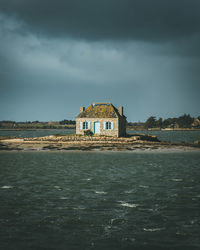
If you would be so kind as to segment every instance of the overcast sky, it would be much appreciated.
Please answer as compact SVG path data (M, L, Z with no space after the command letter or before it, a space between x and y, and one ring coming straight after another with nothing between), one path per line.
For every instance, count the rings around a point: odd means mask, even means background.
M196 116L200 116L200 0L194 0L41 0L0 0L0 120L32 121L37 120L45 121L52 120L74 119L79 112L80 106L87 106L94 102L112 102L116 107L123 106L128 121L144 121L151 115L164 118L179 116L186 113Z

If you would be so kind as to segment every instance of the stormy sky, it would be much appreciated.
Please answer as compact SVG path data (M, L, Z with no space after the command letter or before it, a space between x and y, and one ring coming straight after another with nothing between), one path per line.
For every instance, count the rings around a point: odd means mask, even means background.
M32 121L37 120L45 121L52 120L74 119L79 112L80 106L87 106L94 102L111 102L116 106L124 106L128 121L144 121L151 115L164 118L179 116L186 113L196 116L200 115L200 0L194 0L41 0L0 0L0 120Z

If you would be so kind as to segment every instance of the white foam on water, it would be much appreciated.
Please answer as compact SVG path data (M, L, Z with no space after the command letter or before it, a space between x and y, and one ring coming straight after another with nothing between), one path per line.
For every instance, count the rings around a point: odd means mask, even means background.
M145 208L139 208L140 211L146 211L155 212L156 210L157 209Z
M195 218L195 219L190 220L190 224L193 225L199 222L199 220Z
M173 194L169 197L177 197L178 195L176 192L175 194Z
M96 194L107 194L107 192L101 191L95 191Z
M57 189L57 190L61 190L60 186L55 186L53 187Z
M112 226L111 225L107 225L104 227L105 235L107 235L107 236L111 234Z
M149 186L141 185L138 186L141 188L149 188Z
M79 207L75 207L72 209L77 210L84 210L86 208L82 206L77 206Z
M133 208L135 208L139 206L139 204L137 204L131 203L133 204L122 201L118 201L122 204L119 205L126 207Z
M177 182L182 182L184 180L179 178L175 178L171 180Z
M5 186L0 187L3 189L10 189L14 187L10 186L5 185Z
M116 219L117 221L117 218L114 218L110 220L110 221L111 226Z
M128 190L124 191L124 193L128 193L127 194L135 192L135 189L130 189L132 190Z
M186 233L178 231L177 230L176 235L180 235L185 236L186 234Z
M88 181L89 181L92 179L90 178L85 179Z
M117 217L119 218L114 218L110 219L110 223L108 223L112 226L118 224L124 224L125 220L123 218Z
M65 200L69 198L66 197L60 197L61 200Z
M143 230L147 232L154 232L163 230L166 228L144 228Z

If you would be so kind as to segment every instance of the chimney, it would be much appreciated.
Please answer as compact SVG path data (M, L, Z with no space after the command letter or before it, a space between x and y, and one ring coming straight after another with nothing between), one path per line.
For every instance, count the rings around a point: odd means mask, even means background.
M122 116L123 116L123 106L120 106L118 109L119 114Z
M85 111L85 107L80 107L80 113L84 112Z

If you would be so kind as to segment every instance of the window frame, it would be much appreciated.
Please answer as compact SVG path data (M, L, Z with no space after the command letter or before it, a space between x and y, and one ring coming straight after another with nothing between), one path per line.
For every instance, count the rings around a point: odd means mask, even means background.
M82 128L84 130L88 130L88 122L87 121L83 121Z
M105 124L105 130L111 130L112 129L111 124L110 120L109 122L108 120Z

